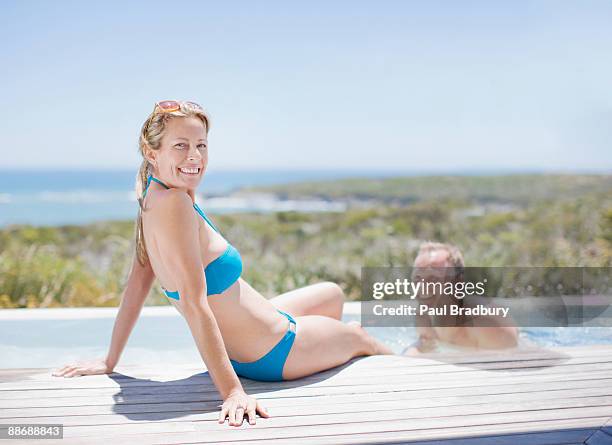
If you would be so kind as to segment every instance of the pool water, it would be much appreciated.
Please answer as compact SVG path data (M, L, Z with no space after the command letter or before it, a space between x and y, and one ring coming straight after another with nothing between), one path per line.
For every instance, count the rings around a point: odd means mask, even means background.
M75 360L106 356L114 322L114 317L106 316L101 318L41 319L12 319L5 317L0 318L0 368L54 368ZM120 365L173 363L180 364L202 362L187 324L178 314L171 316L142 315L137 323L120 360ZM566 327L548 328L521 328L521 344L547 347L604 344L612 344L612 328L600 327ZM400 353L416 340L416 330L411 327L367 327L368 331L393 349L396 353ZM348 314L343 317L344 321L359 320L359 315Z

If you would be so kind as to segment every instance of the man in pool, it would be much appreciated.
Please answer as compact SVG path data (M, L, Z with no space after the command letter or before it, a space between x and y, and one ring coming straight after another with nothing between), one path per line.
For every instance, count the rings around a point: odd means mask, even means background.
M436 294L418 294L419 305L425 305L429 308L444 308L449 310L439 311L417 311L417 323L418 340L404 351L403 355L412 355L425 352L434 352L439 342L456 346L486 349L500 349L516 347L518 340L518 331L510 318L488 314L471 317L464 316L468 308L485 307L483 298L474 297L466 298L458 298L454 295ZM421 245L414 263L413 280L422 280L426 283L439 282L458 282L463 274L464 266L463 256L457 247L449 244L426 242ZM443 315L431 315L436 312ZM493 305L487 305L490 309Z

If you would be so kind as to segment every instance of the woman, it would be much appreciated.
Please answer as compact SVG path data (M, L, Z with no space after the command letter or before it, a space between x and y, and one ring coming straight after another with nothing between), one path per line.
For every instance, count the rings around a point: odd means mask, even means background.
M157 103L141 130L139 145L143 160L138 176L137 190L140 207L137 223L136 253L113 331L110 349L105 360L66 366L53 374L66 377L109 373L113 372L155 277L160 281L165 294L186 320L211 377L223 400L219 423L229 417L229 425L241 426L245 413L252 425L258 412L263 417L270 416L258 401L244 392L237 375L258 380L274 381L295 379L340 365L359 355L392 354L390 349L375 340L358 323L344 324L341 319L344 297L342 290L335 283L322 283L295 290L268 300L241 278L242 260L237 250L229 243L195 202L195 192L208 165L208 144L209 118L200 106L192 102L165 101Z

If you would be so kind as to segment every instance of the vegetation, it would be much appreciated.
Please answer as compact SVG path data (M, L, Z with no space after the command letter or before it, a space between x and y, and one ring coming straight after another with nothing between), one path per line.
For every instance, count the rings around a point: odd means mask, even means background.
M243 278L268 297L321 280L332 280L342 285L350 299L359 299L361 266L403 266L411 264L420 243L427 239L457 244L462 250L467 264L476 266L612 266L612 176L542 175L492 177L432 177L367 180L362 179L297 184L256 189L295 199L314 197L346 201L350 208L344 213L310 213L282 212L267 214L241 214L212 216L222 232L240 251L245 265ZM134 221L121 222L102 222L85 226L40 227L14 226L0 230L0 307L116 306L119 302L134 250ZM147 304L167 304L157 284L149 297Z

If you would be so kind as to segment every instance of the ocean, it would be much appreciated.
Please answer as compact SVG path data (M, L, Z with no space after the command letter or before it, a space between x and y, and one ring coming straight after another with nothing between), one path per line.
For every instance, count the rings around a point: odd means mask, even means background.
M73 224L85 224L99 221L135 219L138 206L134 190L136 170L129 170L0 170L0 227L16 224L28 224L38 226L53 226ZM403 175L399 172L381 172L346 170L307 171L293 170L265 171L232 171L208 171L198 189L198 203L209 213L221 213L251 211L267 212L281 210L316 211L340 211L344 209L343 204L320 201L280 201L270 196L258 196L247 199L232 197L231 193L243 187L280 184L303 181L331 180L352 177L381 177Z

